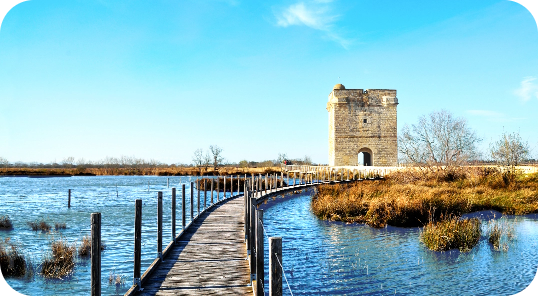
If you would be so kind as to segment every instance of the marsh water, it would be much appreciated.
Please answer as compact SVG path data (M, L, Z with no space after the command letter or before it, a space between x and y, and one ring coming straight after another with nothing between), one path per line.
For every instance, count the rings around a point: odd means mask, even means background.
M271 200L261 207L265 210L264 222L267 235L283 237L283 264L288 285L284 280L285 295L291 290L294 295L479 295L511 295L524 289L534 278L538 265L538 215L504 217L515 229L516 237L510 244L507 252L494 251L484 236L477 247L466 254L458 251L432 252L423 247L419 240L419 228L403 228L389 227L376 229L363 225L321 221L310 212L310 200L314 191L308 191ZM79 245L83 235L90 235L90 216L92 212L102 212L102 241L107 247L102 253L102 289L104 295L125 293L132 283L134 222L134 200L143 199L142 268L143 272L157 256L157 191L163 191L164 217L164 243L171 240L170 208L172 187L178 188L177 225L181 226L181 185L186 184L187 204L187 224L190 219L190 183L196 177L114 176L98 177L36 178L6 177L0 179L0 215L9 215L13 221L14 230L0 231L0 239L8 238L18 244L37 269L43 257L50 249L51 240L61 238ZM70 277L60 280L47 280L37 274L31 278L7 278L9 285L19 292L28 295L71 295L88 294L90 290L90 261L79 257L74 272ZM66 223L67 229L46 233L32 231L26 223L42 219L53 225L57 222ZM125 284L108 283L110 275L120 276ZM71 209L67 208L67 189L72 189ZM477 213L486 221L492 213ZM268 265L268 247L266 242L266 276ZM171 184L167 188L167 178Z

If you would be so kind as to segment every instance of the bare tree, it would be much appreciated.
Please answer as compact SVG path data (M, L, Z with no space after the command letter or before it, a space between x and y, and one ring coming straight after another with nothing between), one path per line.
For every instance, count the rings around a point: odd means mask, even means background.
M68 167L72 167L75 162L75 161L74 157L70 156L71 157L68 157L62 160L62 163L63 165Z
M9 161L6 159L2 157L0 157L0 167L8 167L9 165Z
M204 160L203 151L202 149L199 149L195 150L195 151L192 159L193 163L196 167L201 166L204 164Z
M529 157L529 147L528 142L524 142L521 138L519 133L503 133L500 139L490 144L490 150L492 159L501 165L507 168L510 172L514 172L516 167L524 161Z
M220 165L223 161L223 159L221 155L222 151L223 150L219 147L215 145L211 145L210 148L213 158L213 165L215 170L217 169L218 165Z
M473 159L478 155L476 145L482 140L468 127L465 118L456 118L446 110L442 110L437 112L433 112L427 116L421 116L418 123L410 126L404 125L398 138L400 154L404 162L429 168L450 168L455 166L459 166Z
M287 155L284 153L279 153L275 165L279 165L283 163L287 158Z
M206 151L206 152L203 159L203 166L205 167L206 171L207 169L211 163L212 161L212 159L208 151Z

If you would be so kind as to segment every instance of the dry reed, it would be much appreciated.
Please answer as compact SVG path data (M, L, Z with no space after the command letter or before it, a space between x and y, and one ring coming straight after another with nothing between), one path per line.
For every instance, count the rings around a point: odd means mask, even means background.
M51 252L45 256L41 265L41 273L44 277L51 278L63 278L72 274L75 264L75 256L76 248L74 244L68 244L68 242L62 239L51 242Z
M315 215L322 219L337 221L365 223L374 227L383 227L387 225L410 227L422 226L428 223L431 210L436 208L437 212L432 218L434 222L440 218L440 214L460 216L460 214L483 210L496 210L506 214L514 214L519 215L538 212L538 173L530 175L518 175L512 182L506 182L502 172L494 168L468 168L448 171L430 172L415 170L402 171L393 173L383 180L366 181L349 184L321 185L312 200L311 207Z
M83 236L80 247L79 246L78 253L79 257L87 257L91 256L91 237L89 236ZM101 243L101 251L102 251L106 249L106 245L102 242Z
M447 217L441 217L440 221L435 222L431 220L424 227L421 233L421 240L430 250L437 251L444 251L452 249L458 249L463 252L470 251L479 241L481 234L481 222L478 218L468 219L461 219L456 216L451 216Z
M43 220L38 221L28 222L27 223L31 228L32 230L36 231L40 230L43 232L49 232L51 228L51 227L47 222L42 219Z
M0 240L0 269L4 277L20 277L25 275L31 270L29 261L27 261L25 257L19 250L18 246L11 242L9 238L4 239L6 240Z
M0 230L9 230L13 229L13 226L12 221L9 217L8 215L3 215L1 216L0 217Z
M493 246L494 250L499 251L508 251L509 247L509 242L515 238L515 234L514 227L507 223L506 219L502 218L498 220L491 219L488 223L487 233L488 241Z
M55 222L55 229L56 231L62 229L66 229L66 223L60 222Z

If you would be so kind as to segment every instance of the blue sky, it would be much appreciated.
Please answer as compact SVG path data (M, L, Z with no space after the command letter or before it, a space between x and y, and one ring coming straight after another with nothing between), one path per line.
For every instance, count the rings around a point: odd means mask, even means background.
M348 88L388 88L398 90L398 126L415 123L420 116L443 108L464 117L482 139L483 150L504 131L518 131L529 143L538 158L538 26L529 11L516 2L492 0L396 1L392 0L370 1L182 1L32 0L18 5L7 13L0 29L0 156L12 161L58 162L69 156L93 160L126 155L172 163L190 163L195 149L219 145L228 161L275 159L281 152L292 158L310 156L314 162L328 163L328 115L325 103L335 83L342 83Z

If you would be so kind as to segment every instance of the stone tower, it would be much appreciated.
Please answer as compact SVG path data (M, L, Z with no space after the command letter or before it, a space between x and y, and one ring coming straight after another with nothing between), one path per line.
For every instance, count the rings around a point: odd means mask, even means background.
M347 89L341 84L336 84L329 96L327 107L329 114L329 166L358 166L358 154L363 152L364 165L373 166L397 166L397 110L398 100L396 96L396 90L380 89Z

